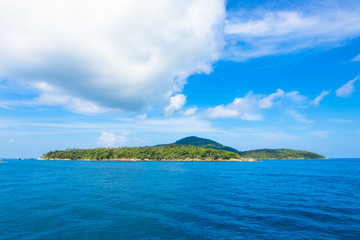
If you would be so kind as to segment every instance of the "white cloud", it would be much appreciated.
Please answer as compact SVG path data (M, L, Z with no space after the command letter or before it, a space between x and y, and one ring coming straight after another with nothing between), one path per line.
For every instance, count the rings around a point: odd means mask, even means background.
M21 0L2 0L0 4L0 24L1 28L0 43L0 75L10 80L34 87L43 94L40 98L44 103L64 105L73 111L88 112L98 112L116 109L132 111L157 104L164 104L170 96L182 90L188 76L197 73L209 73L213 62L218 60L224 43L222 29L225 17L224 0L198 0L170 1L156 0L152 1L140 0L133 1L97 0L56 0L52 1L40 0L31 1ZM51 96L45 94L53 94L60 97Z
M286 93L285 98L288 99L291 103L295 103L299 105L304 104L308 102L308 99L304 96L299 93L301 92L295 91L291 91L293 92Z
M231 106L229 106L225 107L224 105L220 105L213 108L210 108L206 111L207 115L211 118L219 118L232 117L236 117L240 115L240 114L236 109Z
M44 93L37 97L33 103L37 105L61 105L65 106L68 110L76 112L85 113L95 113L108 112L112 110L102 107L98 105L93 102L81 99L75 97L65 96L58 95L50 93Z
M242 21L242 19L232 19L228 21L225 30L226 34L236 34L251 37L278 36L284 35L286 34L295 32L302 29L306 29L312 26L317 23L317 19L310 17L305 17L301 16L298 12L292 11L279 11L275 12L265 12L263 19L254 20Z
M263 116L261 114L251 113L245 113L240 117L244 120L251 121L258 121L263 120Z
M342 86L338 89L336 91L336 96L341 97L350 97L353 93L355 91L354 84L358 79L359 77L354 78L356 79L351 80Z
M221 118L238 117L244 120L253 121L259 121L263 119L261 112L262 110L272 108L276 104L279 106L289 106L290 108L302 106L307 102L305 97L298 92L294 91L286 93L282 89L278 89L275 93L270 94L266 96L258 94L248 93L245 97L241 98L237 98L231 103L227 105L219 105L215 107L208 108L205 112L205 115L211 118Z
M342 10L341 7L333 8L324 7L314 13L308 13L292 10L273 11L271 10L255 10L251 12L240 12L229 15L226 23L225 32L227 35L228 45L225 53L225 57L242 61L251 58L277 54L289 53L297 50L324 46L335 45L344 40L358 36L360 33L360 21L359 6L355 5L352 10Z
M91 101L61 93L58 92L58 90L46 82L37 82L32 85L43 92L40 95L34 99L33 104L36 105L61 105L71 111L83 113L97 113L115 111L114 109L103 107Z
M259 97L255 95L250 92L245 97L241 98L235 98L233 102L227 105L219 105L215 107L209 108L205 111L205 115L211 118L221 118L238 117L244 120L255 121L262 120L262 116L256 113L258 107Z
M194 108L190 108L185 111L184 111L183 115L186 116L191 116L195 114L197 112L198 108L196 107L192 107Z
M75 97L70 97L72 96L62 94L53 89L47 88L47 90L42 93L37 97L33 99L29 100L9 100L0 102L0 107L7 109L11 109L11 107L16 106L25 106L29 107L46 105L49 106L64 106L68 110L75 112L83 113L87 114L92 113L115 112L121 112L119 109L102 107L95 103L91 101Z
M118 135L114 133L108 132L102 132L100 137L99 138L99 144L105 146L109 147L120 146L124 146L127 142L128 141L127 137L129 136L130 132L123 132L123 133Z
M287 114L291 117L295 119L297 121L304 124L310 124L315 122L311 120L309 120L307 119L305 115L301 114L296 110L292 109L291 109L287 111Z
M352 61L360 61L360 54L356 56Z
M331 90L326 91L325 89L324 91L322 91L320 95L315 98L315 99L310 102L310 104L317 106L319 105L320 101L322 101L326 96L330 94Z
M271 108L273 105L275 99L279 97L283 97L285 94L285 92L283 90L279 89L274 93L270 94L269 96L262 98L259 102L259 107L262 108L266 109L267 108Z
M164 109L165 115L165 116L169 116L173 114L173 112L180 109L185 105L186 101L186 96L182 94L178 94L170 98L170 101L168 106Z

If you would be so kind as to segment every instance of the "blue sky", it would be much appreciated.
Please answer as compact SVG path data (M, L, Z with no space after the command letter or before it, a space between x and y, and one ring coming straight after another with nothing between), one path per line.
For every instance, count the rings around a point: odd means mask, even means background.
M152 145L173 142L180 138L191 135L209 138L240 150L267 148L288 148L314 151L329 157L360 157L360 29L360 3L356 1L259 1L186 0L181 2L169 0L119 2L111 0L50 1L40 0L34 1L14 0L0 2L0 153L0 157L40 157L42 153L56 149Z

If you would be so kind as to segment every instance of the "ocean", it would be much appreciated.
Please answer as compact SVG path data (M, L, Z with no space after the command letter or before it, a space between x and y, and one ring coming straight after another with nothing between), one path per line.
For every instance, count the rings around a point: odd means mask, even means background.
M286 239L333 239L360 240L360 159L296 160L265 160L261 162L99 162L77 161L49 161L4 159L0 164L0 240L60 239L156 239L269 239L273 240Z

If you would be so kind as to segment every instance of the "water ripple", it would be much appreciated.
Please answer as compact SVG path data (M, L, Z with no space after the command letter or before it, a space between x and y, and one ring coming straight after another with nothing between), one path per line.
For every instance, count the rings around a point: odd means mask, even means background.
M18 161L10 159L0 166L0 239L128 239L299 239L360 239L360 170L360 160L337 159L320 161L264 161L260 163L222 162L89 162L63 161Z

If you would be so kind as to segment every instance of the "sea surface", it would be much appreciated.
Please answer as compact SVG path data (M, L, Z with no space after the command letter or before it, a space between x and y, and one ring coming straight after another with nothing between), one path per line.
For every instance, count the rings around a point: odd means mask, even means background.
M286 239L333 239L360 240L360 159L296 160L265 160L261 162L103 162L18 160L4 159L0 164L0 239L18 240L25 239L76 239L167 239L269 239L273 240Z

